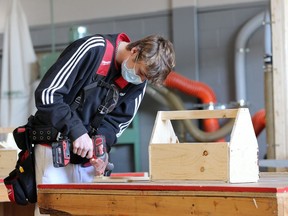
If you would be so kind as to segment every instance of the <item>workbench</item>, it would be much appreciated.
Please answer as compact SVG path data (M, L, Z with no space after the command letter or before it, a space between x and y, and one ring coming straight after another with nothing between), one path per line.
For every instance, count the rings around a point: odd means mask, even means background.
M99 215L129 215L133 216L144 215L151 215L164 216L171 215L175 216L190 215L202 215L225 216L239 215L248 216L288 216L288 173L261 173L259 182L255 183L248 183L234 184L222 182L170 181L147 181L107 182L88 184L56 184L50 185L46 184L38 185L38 202L41 212L53 215L80 215L84 216Z

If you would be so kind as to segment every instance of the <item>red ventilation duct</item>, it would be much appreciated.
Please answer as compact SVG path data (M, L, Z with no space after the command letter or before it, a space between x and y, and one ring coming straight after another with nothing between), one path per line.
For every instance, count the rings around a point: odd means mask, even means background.
M211 103L215 104L217 102L215 93L213 91L209 86L203 83L196 81L190 80L187 78L173 71L172 71L165 80L164 85L168 87L177 89L182 92L200 99L203 104L207 104ZM204 131L211 132L215 131L219 129L219 123L217 119L204 119L203 121Z
M266 113L264 109L262 109L260 110L254 114L253 118L252 116L252 121L256 137L259 135L266 126Z
M207 104L211 103L216 104L217 102L216 96L213 90L207 85L201 82L190 80L187 78L173 71L172 71L165 80L164 85L171 88L174 88L182 92L200 99L203 104ZM258 136L266 126L265 113L265 111L266 110L262 109L255 113L252 119L252 121L254 129L256 136ZM203 122L204 127L204 131L211 132L216 131L220 128L219 124L218 119L204 119Z

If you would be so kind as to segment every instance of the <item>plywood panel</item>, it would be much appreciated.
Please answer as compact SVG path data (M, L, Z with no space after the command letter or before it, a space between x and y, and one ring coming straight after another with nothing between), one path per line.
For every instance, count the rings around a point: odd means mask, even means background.
M217 180L228 181L228 143L216 143L218 144L210 143L182 143L180 144L152 144L149 151L150 155L150 164L152 164L150 171L151 178L154 180L164 179L187 180Z

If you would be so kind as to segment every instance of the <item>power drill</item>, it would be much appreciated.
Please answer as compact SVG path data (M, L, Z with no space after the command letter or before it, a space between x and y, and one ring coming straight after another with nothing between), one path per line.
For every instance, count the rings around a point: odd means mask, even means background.
M99 162L93 167L96 167L96 175L100 175L109 176L114 168L114 165L108 161L108 154L104 146L106 142L105 136L101 135L96 135L91 137L93 145L93 158ZM59 167L63 167L69 164L70 160L70 151L72 147L71 143L69 139L62 139L60 140L52 143L52 144L53 166L57 168ZM89 163L87 164L83 164L84 167L88 165L92 165Z
M96 171L96 176L100 176L104 175L105 176L109 176L114 168L114 165L108 161L108 154L104 146L106 145L106 141L105 136L101 135L94 135L96 136L92 136L92 140L94 148L93 149L94 153L93 154L93 158L95 159L95 163L91 165L93 165L95 167Z
M71 144L69 139L63 139L52 143L52 148L53 162L53 166L57 168L59 167L63 167L69 164L70 160L70 150Z

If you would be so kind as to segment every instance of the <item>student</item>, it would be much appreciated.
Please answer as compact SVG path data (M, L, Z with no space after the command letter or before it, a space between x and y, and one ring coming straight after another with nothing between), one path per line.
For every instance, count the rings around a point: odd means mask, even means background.
M119 137L132 121L141 103L148 82L155 85L161 85L175 65L175 55L172 43L168 40L158 35L151 35L131 43L127 34L121 33L120 34L96 35L85 37L77 40L67 47L55 63L47 72L41 81L35 92L35 99L37 111L31 121L34 128L39 128L34 142L43 143L35 145L35 167L37 184L43 183L47 184L58 183L88 183L93 181L95 175L103 175L107 164L108 154L113 144L117 143L117 137ZM71 161L67 166L55 168L53 162L51 143L56 138L46 134L57 134L71 141ZM105 158L98 158L94 151L96 141L102 144L100 150L105 154ZM45 134L39 142L39 133ZM90 139L97 135L98 139Z

